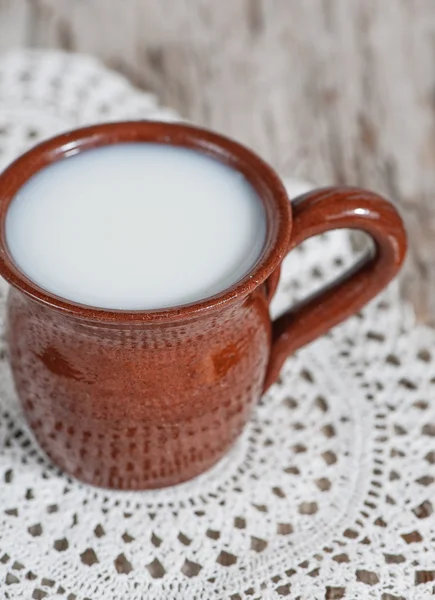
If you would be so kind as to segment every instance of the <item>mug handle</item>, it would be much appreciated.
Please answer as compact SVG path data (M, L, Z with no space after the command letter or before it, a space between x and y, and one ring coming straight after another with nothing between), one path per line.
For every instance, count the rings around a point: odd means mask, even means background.
M384 288L398 272L405 257L407 245L406 234L403 222L396 209L390 202L371 192L351 187L332 187L318 189L298 197L292 204L293 222L289 251L310 237L335 229L358 229L370 235L374 243L371 250L341 277L291 308L272 323L272 347L264 387L265 391L275 381L286 358L296 350L324 334L331 328L358 311ZM279 270L267 280L269 300L274 295L279 279Z

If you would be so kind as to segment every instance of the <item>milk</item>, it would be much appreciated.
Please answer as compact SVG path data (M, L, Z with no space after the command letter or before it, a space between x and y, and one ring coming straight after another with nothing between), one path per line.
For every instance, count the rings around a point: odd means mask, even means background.
M239 172L197 151L154 143L123 143L87 151L54 163L36 174L23 186L10 205L6 220L6 238L9 251L19 269L37 285L56 295L85 305L109 309L142 310L166 308L195 302L223 291L241 279L253 268L263 250L266 234L266 222L264 208L254 189Z

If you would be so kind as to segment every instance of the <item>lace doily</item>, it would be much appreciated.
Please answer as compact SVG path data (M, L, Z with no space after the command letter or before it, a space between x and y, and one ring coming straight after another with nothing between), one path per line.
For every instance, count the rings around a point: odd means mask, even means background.
M9 599L127 600L162 599L238 600L291 598L303 600L340 599L420 600L435 595L435 526L433 508L435 485L435 412L431 401L435 383L435 332L414 326L411 311L401 305L394 285L364 311L286 361L279 383L263 398L237 446L219 465L195 480L174 488L142 493L109 492L80 484L59 472L41 453L22 417L12 385L3 337L0 344L0 596ZM0 152L1 168L29 145L58 131L99 120L130 118L173 118L174 113L160 109L152 95L141 93L91 59L55 53L13 53L0 60ZM352 258L347 236L341 231L309 241L287 258L280 287L273 304L274 313L337 274ZM0 313L3 318L6 286L2 284Z

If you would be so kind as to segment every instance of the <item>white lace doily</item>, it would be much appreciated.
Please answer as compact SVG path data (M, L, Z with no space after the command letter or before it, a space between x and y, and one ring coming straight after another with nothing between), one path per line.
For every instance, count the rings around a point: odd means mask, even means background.
M245 600L290 598L303 600L346 599L419 600L435 594L435 525L433 511L435 483L435 413L432 401L435 384L435 334L429 329L414 327L411 312L401 305L394 285L360 314L287 360L279 383L263 398L237 446L218 466L194 481L170 489L140 493L110 492L86 486L64 476L42 455L22 417L12 385L2 338L0 347L0 596L8 599L207 600ZM137 92L124 80L88 58L54 53L15 53L0 59L0 167L42 137L85 123L111 119L176 116L170 111L161 110L152 95ZM274 306L274 313L341 271L351 254L346 234L334 233L309 241L288 258ZM3 283L0 313L3 318L5 287Z

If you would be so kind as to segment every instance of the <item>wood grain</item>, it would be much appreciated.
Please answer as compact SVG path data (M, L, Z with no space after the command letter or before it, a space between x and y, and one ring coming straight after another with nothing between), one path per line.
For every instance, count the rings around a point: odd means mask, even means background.
M435 206L432 199L435 188L435 3L431 0L223 0L79 0L0 0L0 50L19 45L60 48L92 53L133 79L136 84L156 92L162 100L178 109L184 116L228 134L252 146L284 174L292 174L321 184L342 183L362 185L389 196L400 204L406 217L411 241L411 253L402 281L405 296L411 298L422 320L435 322Z

